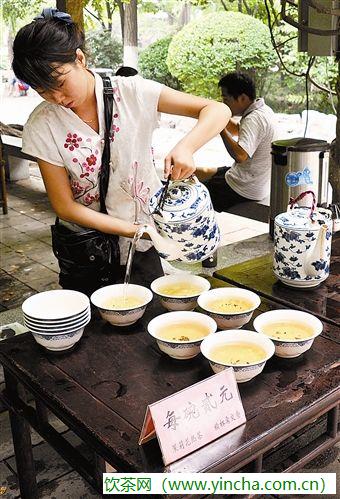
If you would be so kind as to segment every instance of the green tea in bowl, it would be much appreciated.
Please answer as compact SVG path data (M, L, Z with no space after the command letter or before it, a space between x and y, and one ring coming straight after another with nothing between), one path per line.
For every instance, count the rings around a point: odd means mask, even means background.
M223 330L240 328L249 322L255 309L259 307L261 301L258 295L246 289L226 286L209 290L201 294L197 300L199 307L203 310L216 321L218 328Z
M214 361L218 363L223 363L233 365L249 365L257 362L262 360L266 355L265 350L259 346L253 343L249 343L242 341L238 341L240 342L230 343L212 348L210 352L211 358Z
M158 296L163 307L170 311L191 311L195 309L197 305L197 299L200 294L210 289L210 284L208 280L200 276L189 274L184 272L179 274L162 276L154 280L151 285L151 290Z
M310 349L316 337L322 333L323 325L321 321L311 314L302 311L287 309L280 309L263 313L256 317L253 324L255 330L264 335L272 339L275 345L275 355L285 358L293 358L298 356Z
M237 383L247 382L262 372L267 360L274 355L275 348L273 342L268 338L253 331L243 330L228 330L218 332L205 338L201 345L201 351L203 356L207 358L213 371L217 373L229 367L233 367Z

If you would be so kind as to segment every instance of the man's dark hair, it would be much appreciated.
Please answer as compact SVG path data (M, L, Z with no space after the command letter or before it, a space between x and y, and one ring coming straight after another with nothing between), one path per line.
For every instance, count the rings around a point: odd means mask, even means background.
M226 93L236 99L242 94L246 94L251 100L255 100L256 96L256 92L255 85L254 81L246 74L241 72L232 72L223 76L220 80L218 84L219 88L225 89Z
M116 71L115 76L119 76L126 77L133 76L138 74L138 72L135 68L127 66L122 66Z
M27 83L33 88L41 88L45 90L55 90L58 86L57 78L62 73L57 69L64 64L76 62L76 51L79 47L83 52L85 40L84 34L70 18L67 22L58 18L53 17L48 19L42 18L37 18L29 24L20 29L15 38L13 45L13 60L12 67L15 74L19 79Z

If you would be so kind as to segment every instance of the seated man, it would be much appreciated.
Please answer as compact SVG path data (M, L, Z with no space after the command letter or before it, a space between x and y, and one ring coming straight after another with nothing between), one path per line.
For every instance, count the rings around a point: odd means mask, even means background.
M242 116L239 125L232 119L221 133L222 139L226 148L236 162L230 167L197 171L197 175L202 180L211 176L205 183L210 192L213 205L216 211L227 211L230 207L239 203L253 200L260 201L269 195L270 191L271 161L271 143L274 139L275 123L275 115L271 108L266 105L263 98L256 98L255 84L248 75L238 72L233 72L222 77L218 84L221 89L223 102L230 107L233 116Z

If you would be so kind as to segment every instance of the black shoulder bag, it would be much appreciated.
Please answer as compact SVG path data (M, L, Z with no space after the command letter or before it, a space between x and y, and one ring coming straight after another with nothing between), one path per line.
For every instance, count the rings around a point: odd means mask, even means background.
M120 266L120 258L118 236L106 234L93 229L84 229L80 231L73 231L61 223L57 217L55 225L51 225L53 251L58 260L60 269L59 282L63 288L77 290L89 295L97 289L103 286L116 283L122 276L122 270ZM102 76L104 87L105 137L99 186L100 198L100 211L107 214L105 200L108 188L110 169L110 132L112 121L113 93L110 79Z

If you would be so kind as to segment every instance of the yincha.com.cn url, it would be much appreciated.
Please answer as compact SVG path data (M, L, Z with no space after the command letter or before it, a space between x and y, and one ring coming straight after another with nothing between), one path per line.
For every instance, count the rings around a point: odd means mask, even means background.
M153 494L200 494L204 493L212 495L227 494L311 494L315 495L336 494L336 473L331 473L257 473L250 473L246 474L230 473L221 474L213 473L193 473L189 474L173 473L166 474L160 473L133 473L129 474L119 473L104 473L103 478L103 494L115 494L119 495L140 494L146 495Z

